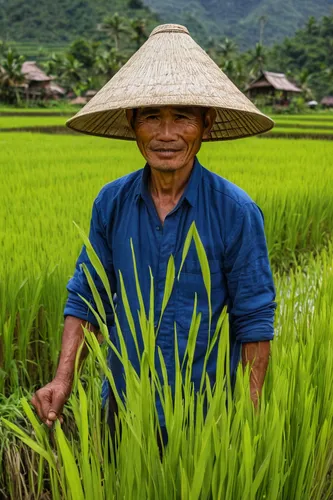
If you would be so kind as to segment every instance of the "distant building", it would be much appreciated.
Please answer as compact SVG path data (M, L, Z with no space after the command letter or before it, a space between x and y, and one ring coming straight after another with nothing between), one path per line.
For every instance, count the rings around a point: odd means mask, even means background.
M290 97L294 94L298 94L303 91L293 83L289 81L284 73L278 73L263 71L261 75L246 88L247 93L249 98L256 98L259 96L266 96L268 101L273 104L284 105L288 105L290 101Z
M86 91L84 96L78 96L70 100L70 104L79 105L84 105L93 97L97 94L97 91L92 89L87 91ZM68 95L68 97L73 97L73 95Z
M333 96L326 96L321 100L320 104L324 107L327 108L333 108Z
M76 105L85 105L88 101L88 99L86 97L82 96L78 96L68 102L71 104Z
M48 99L57 99L65 95L65 90L55 82L53 77L46 75L46 73L38 67L35 61L25 61L22 66L21 71L25 78L25 83L19 86L24 89L25 97L30 100L41 99L45 98Z
M86 90L85 97L87 97L89 100L97 94L97 90L92 89L87 91Z

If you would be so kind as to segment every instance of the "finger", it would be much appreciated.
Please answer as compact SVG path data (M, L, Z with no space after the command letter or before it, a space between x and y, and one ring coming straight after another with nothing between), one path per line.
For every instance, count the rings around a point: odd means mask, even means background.
M39 415L41 419L45 422L48 416L51 404L51 397L50 393L46 392L44 392L41 394L36 393L36 402L37 406L39 409Z
M48 412L47 417L49 420L54 421L62 414L63 407L66 401L66 396L64 392L60 390L61 391L54 392L53 395L50 407Z
M63 415L61 415L60 414L59 419L61 426L64 422L64 418Z
M47 420L46 418L44 423L50 428L53 426L54 422L48 419Z
M50 410L47 415L47 420L51 421L53 423L58 417L57 413L55 412L56 411Z
M35 408L37 414L39 418L43 421L45 420L45 417L43 413L39 399L34 395L31 401L31 402Z
M31 398L31 404L34 406L36 406L36 397L35 393L34 393Z

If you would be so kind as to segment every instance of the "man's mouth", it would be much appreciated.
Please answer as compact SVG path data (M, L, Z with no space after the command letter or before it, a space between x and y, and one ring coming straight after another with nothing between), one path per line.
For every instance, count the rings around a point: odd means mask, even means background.
M153 152L163 154L170 154L179 152L181 150L171 149L164 149L160 148L158 149L154 149Z

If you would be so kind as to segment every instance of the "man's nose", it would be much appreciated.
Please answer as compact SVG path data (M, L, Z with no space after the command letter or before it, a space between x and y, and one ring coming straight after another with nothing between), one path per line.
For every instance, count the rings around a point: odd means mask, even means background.
M176 135L175 125L172 120L168 119L163 119L161 120L160 120L157 134L156 139L164 141L168 141L173 140L175 139L177 134Z

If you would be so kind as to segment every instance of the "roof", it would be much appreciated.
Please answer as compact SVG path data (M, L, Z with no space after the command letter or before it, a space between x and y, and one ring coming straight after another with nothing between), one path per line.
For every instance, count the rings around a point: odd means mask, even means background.
M85 96L90 98L95 96L97 94L97 90L95 90L91 89L91 90L86 91Z
M328 105L333 106L333 96L325 96L321 101L321 105Z
M50 82L45 89L48 93L54 94L58 94L63 95L66 93L65 89L64 89L60 86L54 82Z
M38 81L43 82L52 80L52 77L46 75L37 65L35 61L25 61L22 65L21 71L25 76L26 80L31 81Z
M87 103L87 98L82 96L79 96L70 101L70 104L75 104L82 105Z
M289 81L284 73L278 73L263 71L262 75L256 80L250 84L247 88L247 90L261 87L265 87L269 88L272 87L276 90L280 90L292 92L302 92L302 90L296 86L296 85Z

